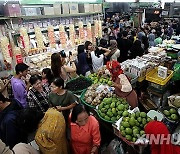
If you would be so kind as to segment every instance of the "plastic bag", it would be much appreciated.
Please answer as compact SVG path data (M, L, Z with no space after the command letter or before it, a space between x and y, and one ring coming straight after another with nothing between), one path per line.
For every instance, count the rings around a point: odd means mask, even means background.
M169 106L173 106L174 107L180 108L180 93L176 94L175 94L168 97L168 102Z
M105 147L107 148L102 151L101 150L101 154L125 154L124 149L123 151L122 143L116 139L113 139L110 143L107 147Z
M172 79L173 80L175 81L180 80L180 63L176 63L173 68L174 71Z

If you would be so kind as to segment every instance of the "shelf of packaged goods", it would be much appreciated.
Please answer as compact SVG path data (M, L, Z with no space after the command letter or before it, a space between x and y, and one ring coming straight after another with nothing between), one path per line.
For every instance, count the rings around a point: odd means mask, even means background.
M10 18L13 19L20 19L20 18L24 20L28 20L39 19L45 19L54 18L69 17L84 16L90 15L94 15L102 13L103 12L96 12L94 13L82 13L72 14L68 14L54 15L46 15L32 16L25 16L11 17L6 17L10 19Z
M16 19L30 20L37 19L42 19L55 18L70 17L82 16L93 15L100 14L103 12L96 12L92 13L84 13L70 14L53 15L46 15L32 16L22 16L12 17L14 16L10 17L5 17L7 16L3 17L0 17L0 20L3 20Z
M28 35L32 35L36 33L33 31L30 32L28 32ZM47 28L46 28L42 30L42 33L47 33ZM19 35L21 34L17 33L12 35L15 37L21 36ZM69 30L69 26L66 25L65 28L66 32L68 28ZM54 31L59 31L59 28L55 28ZM78 27L79 26L75 26L76 31ZM84 28L85 27L88 25L84 24ZM95 24L90 24L93 26Z

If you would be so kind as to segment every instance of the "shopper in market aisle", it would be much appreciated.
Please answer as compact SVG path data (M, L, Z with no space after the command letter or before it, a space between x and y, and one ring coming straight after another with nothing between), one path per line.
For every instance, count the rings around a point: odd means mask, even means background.
M113 30L114 36L115 38L113 39L117 39L118 36L116 35L118 34L120 30L119 29L119 25L116 25L114 28L114 32ZM112 38L111 40L113 40Z
M17 126L16 121L18 113L18 111L22 109L22 107L16 100L12 100L11 102L7 99L0 93L0 138L5 144L11 148L17 144L17 143L21 142L25 142L26 141L26 137L25 139L24 136L21 132L19 127Z
M28 68L29 66L23 63L20 63L15 66L16 75L13 78L12 76L11 83L12 89L14 97L14 98L18 100L24 108L27 106L27 99L26 101L27 95L27 91L29 90L30 84L27 80L27 86L25 83L22 79L23 76L25 79L28 72Z
M110 30L108 36L109 34L109 40L113 40L116 39L116 35L114 29L114 25L112 23L110 26Z
M161 36L162 40L169 40L170 38L168 35L168 30L166 29L162 29L161 32L162 32Z
M107 56L108 56L111 51L109 49L101 47L97 47L94 52L93 50L91 53L91 54L92 61L93 71L96 72L101 68L102 68L105 62L104 60L106 57Z
M138 34L138 38L141 42L142 40L142 36L145 36L144 28L140 27L139 30Z
M155 45L155 41L154 43L155 37L155 31L156 33L155 29L152 29L150 34L148 36L149 41L149 45L150 47L154 47Z
M145 133L149 135L151 138L150 137L151 147L151 154L180 154L180 147L172 144L172 140L170 136L171 135L167 127L163 122L157 121L150 121L145 127Z
M108 41L103 38L102 38L99 43L99 47L108 48Z
M101 139L100 135L99 124L97 120L96 120L94 116L90 115L88 108L82 104L77 104L73 109L72 113L70 117L70 122L71 138L71 142L72 154L97 154L98 152L98 148L100 145Z
M51 69L55 78L60 77L66 82L71 79L70 73L74 73L76 72L76 68L75 61L74 62L73 57L70 57L70 60L71 66L67 66L64 61L65 57L61 57L63 56L58 53L53 53L51 57Z
M115 61L109 61L106 66L108 70L109 70L112 75L113 85L115 88L115 93L120 97L126 98L127 101L130 105L132 109L138 106L138 101L136 92L133 90L131 84L125 74L123 74L123 70L122 70L119 62Z
M42 84L45 85L46 83L46 85L50 86L54 78L53 74L50 68L44 68L42 71Z
M141 57L144 53L144 51L141 44L141 41L137 40L133 43L133 45L130 50L130 59L136 58L137 56Z
M78 75L83 74L81 75L88 76L86 75L90 74L90 68L87 62L87 54L85 53L85 49L84 45L79 45L77 51L78 49L78 53L77 57L78 61L77 66L77 71Z
M27 98L27 103L29 108L34 108L39 111L46 112L48 110L49 106L48 99L50 91L49 86L45 84L46 85L42 85L42 78L38 75L32 75L29 80L29 81L32 86L32 88L28 91Z
M64 88L64 80L60 78L57 78L52 82L51 87L51 92L49 96L49 100L48 100L51 105L52 103L52 106L57 108L58 111L62 111L65 119L67 123L69 115L71 109L75 106L76 106L77 102L78 102L78 98L71 92L65 89Z
M137 35L135 30L132 30L131 33L130 37L129 35L129 40L130 40L134 43L136 41L137 37L136 35Z
M141 45L144 51L144 53L146 53L147 55L148 51L149 45L148 37L146 36L142 36L142 40Z
M85 44L84 44L87 56L87 62L92 72L93 69L92 64L91 52L95 50L94 46L93 46L92 42L88 41L86 41Z
M109 50L111 50L110 54L108 55L110 58L110 60L116 60L117 62L117 58L118 59L120 55L120 51L117 47L117 41L115 40L110 40L110 45Z
M106 26L103 30L103 38L107 41L109 42L109 37L108 28Z
M35 133L35 140L40 149L40 153L45 154L67 154L67 149L66 130L66 124L62 112L57 111L55 108L49 108L45 113L32 109L25 109L22 111L20 113L18 121L19 127L23 130L28 134L36 132Z
M180 20L179 23L177 25L176 32L176 36L180 35Z
M122 62L128 59L128 53L133 44L127 37L128 37L128 32L126 31L124 31L122 32L123 38L118 40L118 48L120 49L121 53L120 57L118 59L119 62Z
M168 34L169 38L171 38L173 34L174 31L172 27L172 23L170 23L168 27Z
M159 31L156 32L157 38L153 41L155 42L155 46L159 44L162 44L161 32Z

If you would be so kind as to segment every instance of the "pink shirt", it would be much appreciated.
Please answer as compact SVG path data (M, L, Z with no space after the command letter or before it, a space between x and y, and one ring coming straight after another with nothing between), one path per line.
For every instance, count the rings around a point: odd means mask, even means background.
M88 121L85 126L80 126L75 123L70 122L71 132L71 144L73 152L73 154L90 154L91 151L93 146L99 146L100 144L101 138L100 136L99 125L98 121L94 117L90 115Z

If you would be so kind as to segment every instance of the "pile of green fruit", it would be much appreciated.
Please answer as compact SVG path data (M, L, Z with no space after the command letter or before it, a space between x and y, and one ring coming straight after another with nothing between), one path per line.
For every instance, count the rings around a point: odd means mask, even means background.
M114 122L118 120L122 117L124 113L128 113L129 105L126 100L122 98L118 98L115 96L108 98L104 98L98 107L98 112L101 118L105 119L107 121Z
M150 120L151 122L151 118L147 117L147 114L144 112L136 112L131 114L129 113L123 113L123 118L120 124L120 131L123 137L124 137L129 141L136 142L137 139L144 134L145 134L144 129L145 126Z
M165 109L163 110L163 114L169 119L174 121L178 121L179 119L178 113L176 109L175 108L171 108L169 109Z
M96 73L92 73L94 74L91 74L87 77L90 78L93 82L93 84L108 84L110 87L112 84L112 80L111 82L110 76L103 74L105 75L101 75L101 76Z

